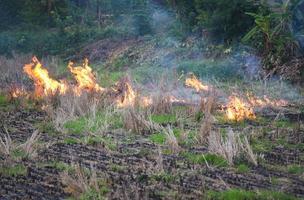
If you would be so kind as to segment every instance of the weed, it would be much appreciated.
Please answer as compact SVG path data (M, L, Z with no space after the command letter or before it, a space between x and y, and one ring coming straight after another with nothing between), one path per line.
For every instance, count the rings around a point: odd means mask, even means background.
M168 127L163 129L164 134L166 138L166 143L169 147L172 152L175 153L179 152L180 151L180 147L178 143L177 139L171 127L169 125Z
M78 144L80 142L79 139L78 139L71 137L67 137L69 138L65 138L63 142L64 143L69 145Z
M196 154L188 152L182 152L181 155L186 158L186 159L192 163L197 164L202 164L202 165L206 164L218 167L227 167L228 165L227 161L222 157L214 154Z
M248 166L244 164L241 164L237 166L237 172L240 173L248 173L250 170Z
M157 144L165 144L166 140L166 138L164 134L160 133L157 133L150 135L149 138L151 141Z
M86 125L85 118L83 117L81 117L75 120L69 121L64 124L64 128L68 130L69 133L77 134L78 135L83 133L85 129Z
M163 181L161 182L169 183L173 182L176 178L177 177L169 173L161 172L163 173L153 175L152 178L153 179L157 181Z
M289 166L288 167L288 172L290 173L299 175L304 174L304 170L303 166L299 165L291 165Z
M226 191L221 192L209 191L207 195L206 199L211 200L258 200L256 199L263 200L296 200L296 198L286 194L278 192L272 191L256 191L258 192L235 189L231 189Z
M60 174L62 182L66 186L65 189L66 192L73 195L74 198L86 200L87 199L104 199L105 195L108 191L103 181L98 179L95 170L91 167L91 171L86 171L83 169L78 165L74 165L73 167L74 169L73 173L65 171Z
M10 137L10 136L7 131L5 127L5 130L7 134L6 137L4 134L4 138L3 140L0 136L0 153L5 155L8 156L9 156L11 152L14 147L13 143Z
M17 176L25 176L27 173L27 168L26 166L19 164L15 164L17 165L9 166L4 166L0 168L0 174L4 176L12 176L16 177Z
M155 114L151 116L152 121L159 124L172 124L176 122L177 120L175 115L173 114L159 114L157 115Z
M34 131L30 138L28 138L26 142L18 147L19 148L21 148L25 153L27 157L32 157L30 158L37 156L38 141L40 137L40 133L36 130L37 131Z
M9 102L8 101L7 97L5 95L1 94L0 95L0 107L4 107L8 105Z

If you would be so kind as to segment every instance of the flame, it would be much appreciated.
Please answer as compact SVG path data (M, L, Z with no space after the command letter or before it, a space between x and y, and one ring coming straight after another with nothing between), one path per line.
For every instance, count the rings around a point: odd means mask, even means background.
M245 119L255 119L256 117L254 113L252 108L239 98L235 96L231 96L230 98L229 96L229 102L227 106L226 115L226 117L230 120L237 121L241 121Z
M9 91L10 97L15 98L15 99L21 97L27 97L28 95L27 91L23 88L15 87Z
M32 57L32 61L30 64L26 64L23 68L25 73L34 81L35 89L35 95L38 96L48 95L55 94L57 91L61 94L65 93L66 89L67 91L67 86L63 83L57 81L51 78L50 77L48 72L42 65L36 57Z
M126 80L123 84L122 82L123 86L122 93L118 99L117 98L116 104L117 102L117 107L122 108L128 107L130 106L134 106L136 97L136 93L135 92L131 86L131 84L127 81Z
M98 92L104 91L104 88L103 88L99 86L93 73L91 68L89 67L88 62L89 64L88 59L85 59L85 60L82 66L73 67L74 62L70 62L68 65L68 67L70 71L74 76L77 82L77 86L74 90L76 94L80 95L83 90L93 91Z
M247 94L247 97L249 102L252 106L259 107L265 107L269 106L276 107L281 107L286 106L288 105L288 101L282 99L278 100L273 100L266 96L266 95L261 98L259 98L251 94Z
M191 74L187 79L186 77L185 85L189 87L194 88L197 92L204 91L208 91L209 89L209 87L205 85L198 79L197 78L194 74Z
M145 96L143 97L141 97L140 102L140 106L144 108L151 106L153 103L153 99L151 97Z

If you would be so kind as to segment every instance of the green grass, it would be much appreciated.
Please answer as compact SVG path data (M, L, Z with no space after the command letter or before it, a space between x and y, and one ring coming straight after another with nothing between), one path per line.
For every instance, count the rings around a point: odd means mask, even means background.
M47 133L51 135L59 134L58 133L58 132L55 128L53 123L49 121L44 121L37 124L37 126L38 130L43 133Z
M82 118L79 118L75 120L66 122L64 125L64 128L68 130L69 133L74 134L81 134L85 131L87 123L86 124L86 119L84 117L80 117Z
M300 165L291 165L286 168L288 168L288 172L294 174L299 175L304 174L304 167Z
M102 144L106 147L111 150L116 150L117 148L117 146L113 139L111 137L99 136L86 136L81 138L81 142L85 143L83 144L91 145L95 145Z
M76 138L68 137L64 139L63 143L70 145L77 144L81 142Z
M250 170L248 166L244 164L241 164L237 166L237 172L240 173L248 173Z
M107 70L102 70L98 73L99 75L99 82L102 87L109 87L113 85L118 81L119 81L119 79L123 77L124 73L120 71L116 71L110 72Z
M296 198L287 194L282 193L273 191L263 191L259 192L249 191L237 189L232 189L222 192L208 191L206 199L211 200L296 200Z
M174 123L177 121L176 116L173 114L161 114L157 115L152 115L151 117L153 122L161 124L165 124Z
M149 138L151 141L157 144L165 144L166 140L166 136L162 133L156 133L151 135L150 134Z
M56 169L60 171L73 171L74 169L73 167L61 161L51 161L53 162L43 163L38 163L38 165L36 166L43 168L47 167L51 167Z
M8 105L9 104L8 100L6 96L2 94L0 94L0 107L4 107Z
M9 166L5 166L0 168L0 174L4 176L12 176L14 177L19 176L25 176L27 173L27 168L26 166L19 164L15 164L17 165Z
M161 181L166 183L170 183L174 181L175 179L176 181L176 176L172 175L173 174L163 172L163 173L152 175L152 177L151 178L157 181Z
M17 160L18 159L26 158L27 157L27 153L21 149L14 149L12 152L12 157Z
M103 123L108 122L111 129L115 129L122 128L123 124L120 116L117 114L106 115L105 112L98 111L94 119L92 116L79 117L78 119L66 122L64 125L64 127L70 135L71 134L75 134L80 135L86 132L92 132L94 133L98 131L101 126L102 128Z
M283 120L278 120L273 122L276 127L281 128L286 128L293 127L296 125L288 120L282 119Z
M226 167L228 166L228 162L223 158L220 156L213 154L208 154L210 153L203 155L205 154L197 154L189 152L183 152L182 151L181 156L185 157L188 161L194 164L200 164L205 165L206 163L206 162L210 165L218 167Z

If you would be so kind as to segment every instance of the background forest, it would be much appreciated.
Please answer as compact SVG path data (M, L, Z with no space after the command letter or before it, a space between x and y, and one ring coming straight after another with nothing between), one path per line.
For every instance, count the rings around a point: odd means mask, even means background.
M304 21L303 11L304 2L299 0L285 1L281 2L253 0L233 0L228 2L224 0L190 0L95 0L29 0L25 1L17 0L1 0L0 5L0 54L10 56L14 53L32 53L39 56L58 55L65 59L69 59L87 45L106 38L136 38L146 36L152 37L160 34L167 38L173 38L177 41L185 41L190 37L194 37L197 43L204 43L199 46L208 47L208 53L220 57L228 48L237 49L244 45L252 47L251 51L262 58L262 66L267 72L265 76L276 74L284 75L287 80L293 77L298 81L302 79L304 35L303 37ZM154 16L157 10L161 10L171 17L155 21L155 17L161 18L162 16ZM160 23L167 27L160 30ZM164 22L167 20L174 21L169 23Z

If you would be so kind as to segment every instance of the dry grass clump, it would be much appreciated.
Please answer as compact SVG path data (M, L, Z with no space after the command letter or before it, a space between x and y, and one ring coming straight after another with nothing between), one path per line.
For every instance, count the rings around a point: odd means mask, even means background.
M234 133L232 129L229 129L227 133L228 134L222 134L218 131L213 132L209 135L208 142L208 147L210 151L223 157L227 160L230 165L233 165L234 160L239 157L242 153L245 154L248 159L255 165L257 165L257 163L256 156L254 155L250 145L246 136L244 135L241 136L240 133L235 132Z
M150 115L141 111L134 109L136 108L130 107L122 111L123 121L123 125L126 130L131 131L138 134L149 133L153 132L157 130L160 130L161 128L159 125L153 122Z
M166 143L169 147L172 153L178 153L180 150L181 149L178 143L178 141L171 127L169 125L167 128L163 128L163 133L165 134L166 138Z
M172 97L170 95L162 93L163 92L158 92L157 94L152 97L152 102L153 102L150 108L151 109L151 113L156 114L160 114L171 113L172 111L172 103L171 99Z
M0 137L0 153L10 160L13 151L14 152L16 150L20 150L24 153L27 158L34 158L37 154L37 150L39 147L38 141L40 137L40 135L38 131L34 131L32 135L24 142L26 143L18 144L20 145L14 143L11 138L8 132L6 130L7 134L2 137Z
M85 93L86 92L83 93L79 96L76 95L71 91L63 95L56 95L52 97L47 101L46 102L47 106L45 106L45 110L46 110L53 120L55 127L58 131L63 131L63 127L66 122L72 120L76 119L77 117L84 116L88 114L95 116L98 109L101 101L93 94Z
M34 131L30 138L29 137L25 143L20 145L18 148L22 149L25 153L27 157L31 157L32 158L36 156L37 156L37 150L39 146L39 144L37 143L40 137L40 133L36 130L37 131Z
M29 60L31 56L29 55L21 55L13 54L13 56L12 58L8 58L4 56L0 56L0 80L4 81L4 88L11 85L15 85L20 86L26 83L26 81L24 79L23 70L22 68L24 64L25 63Z
M79 198L80 195L90 191L90 190L94 189L97 193L100 189L98 182L96 171L91 167L90 173L88 174L81 168L79 164L73 164L74 173L72 174L67 171L64 172L60 174L61 179L63 184L66 186L65 191L70 194L72 194L75 198Z
M204 113L204 117L203 122L200 128L199 132L198 139L200 143L206 143L208 140L208 138L212 130L212 126L214 122L214 118L212 114L215 104L215 97L214 95L210 95L207 99L208 100L202 100L200 106L200 112L203 111Z
M2 139L0 136L0 153L6 156L9 156L14 148L14 145L9 134L5 135L4 135Z

